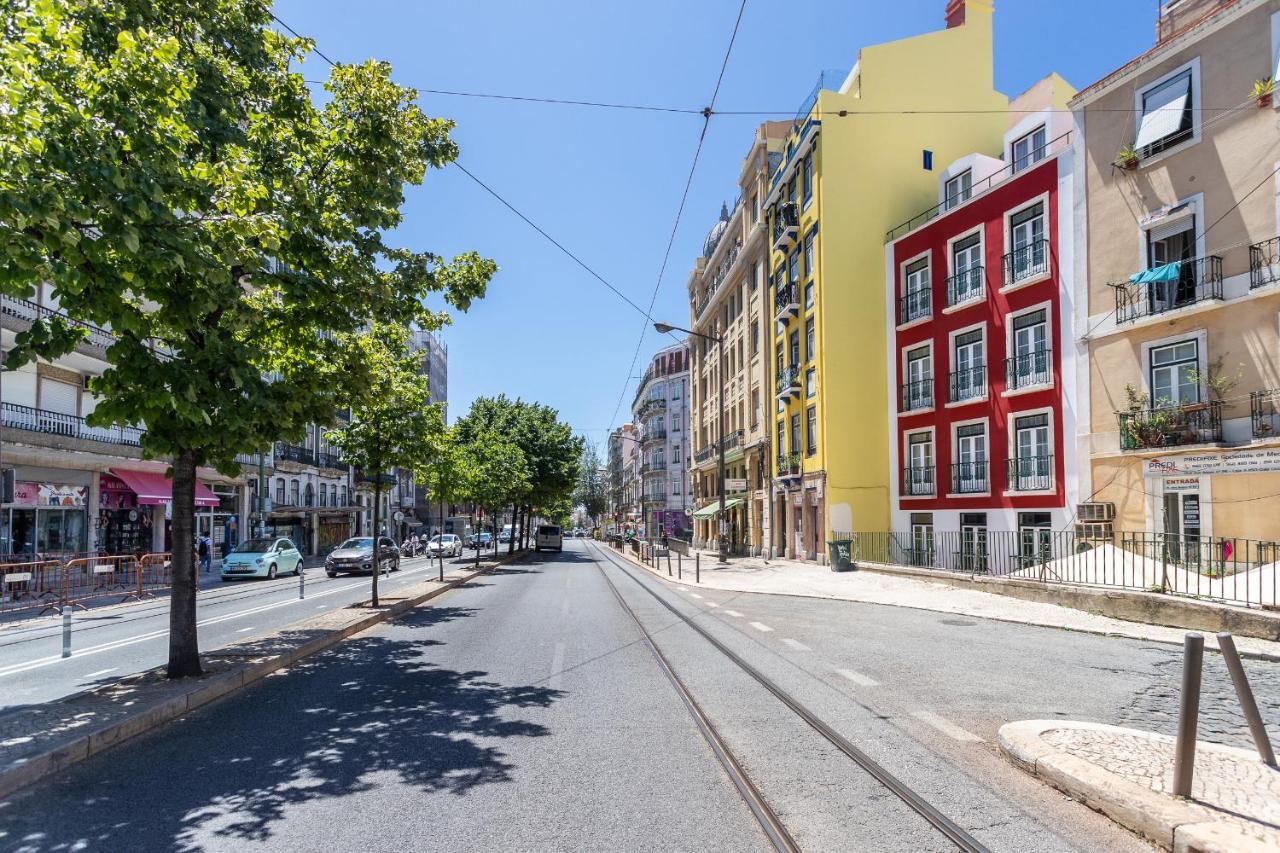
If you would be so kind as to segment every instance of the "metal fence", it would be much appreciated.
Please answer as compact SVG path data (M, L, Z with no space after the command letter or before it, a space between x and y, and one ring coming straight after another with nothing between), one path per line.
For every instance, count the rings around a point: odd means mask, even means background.
M143 555L98 555L36 558L31 555L0 556L0 614L34 611L38 613L59 612L68 607L85 608L90 601L116 599L120 602L147 598L170 587L172 580L170 553L154 553Z
M1280 541L1138 532L1117 532L1112 539L1087 538L1049 528L1030 527L1015 531L991 531L977 526L936 533L924 526L908 532L832 533L832 542L848 542L852 561L909 566L940 571L1175 594L1220 601L1236 605L1273 608L1278 606L1277 576L1280 571Z

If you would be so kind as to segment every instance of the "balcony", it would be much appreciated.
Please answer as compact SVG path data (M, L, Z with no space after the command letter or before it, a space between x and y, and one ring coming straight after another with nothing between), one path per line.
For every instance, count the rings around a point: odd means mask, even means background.
M1271 390L1257 391L1250 393L1250 404L1252 428L1252 437L1257 438L1272 438L1280 434L1280 390Z
M774 215L774 219L771 248L777 251L787 251L794 247L798 241L799 227L799 212L797 206L794 202L783 202L777 206Z
M898 321L901 326L919 319L926 318L931 315L931 291L928 287L910 291L898 300Z
M798 397L801 391L800 382L800 369L798 365L792 365L783 369L776 379L776 397L782 401L794 397Z
M664 442L667 437L667 431L663 428L656 428L651 430L647 429L644 432L641 444L642 448Z
M1191 403L1119 413L1120 445L1122 450L1142 450L1222 442L1222 403L1215 401Z
M320 451L316 453L316 464L320 467L338 470L348 470L349 466L337 453L329 451Z
M1011 391L1049 385L1052 380L1051 350L1044 348L1005 359L1006 390Z
M744 435L743 430L737 430L724 435L723 444L726 458L733 456L733 452L742 446ZM694 454L694 463L699 466L711 461L718 460L717 445L714 441L700 449Z
M0 424L7 428L77 439L89 440L113 445L140 446L140 439L144 431L140 428L119 426L107 427L88 426L83 418L6 402L0 405Z
M797 451L789 454L782 454L777 457L777 465L778 477L782 479L788 479L799 478L802 474L801 456Z
M962 462L951 464L951 490L953 494L981 494L989 492L988 473L988 464L986 460Z
M796 283L792 282L781 288L775 296L775 310L774 319L778 322L783 322L791 317L798 315L800 310L799 297L799 289Z
M651 460L643 463L640 467L639 472L641 476L666 473L667 464L664 460Z
M981 364L975 366L954 371L949 376L949 402L958 403L981 399L987 397L987 388L985 372L985 365Z
M653 397L647 399L641 403L635 413L638 420L642 420L666 411L667 403L665 397Z
M985 295L985 269L983 265L976 265L961 270L946 279L947 299L948 307L953 307L982 299Z
M1018 284L1048 274L1050 261L1049 245L1047 240L1038 240L1003 255L1004 283L1006 287Z
M1053 458L1051 454L1034 456L1021 456L1007 460L1007 490L1016 492L1043 491L1053 488Z
M922 379L904 383L902 387L901 412L909 412L932 408L934 404L933 395L933 377L926 377Z
M277 461L286 461L309 465L314 465L316 461L314 452L309 448L298 445L277 442L275 446L275 457Z
M105 350L117 340L111 333L94 325L70 319L65 312L48 308L27 300L4 295L0 300L0 315L28 323L43 319L56 317L65 320L70 326L87 330L87 335L83 343Z
M924 496L931 496L935 494L935 474L933 466L912 466L903 469L902 488L902 495L911 497Z
M1131 277L1129 282L1111 284L1116 296L1116 323L1126 323L1204 302L1223 299L1222 258L1216 254L1146 270Z
M1257 288L1280 280L1280 237L1278 237L1249 246L1250 266L1250 289Z
M660 492L651 492L643 495L643 503L650 504L650 503L665 504L667 498L665 492L658 491Z

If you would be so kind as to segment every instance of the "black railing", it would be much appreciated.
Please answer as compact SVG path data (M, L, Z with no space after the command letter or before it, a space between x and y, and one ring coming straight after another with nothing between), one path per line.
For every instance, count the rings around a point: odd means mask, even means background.
M935 482L935 469L931 466L908 466L903 469L902 490L904 495L911 496L920 496L933 495L936 489Z
M664 429L646 429L643 434L642 445L648 444L654 442L665 440L668 432Z
M779 289L775 297L775 319L787 313L799 310L799 298L798 288L796 284L792 282Z
M794 202L783 202L777 206L774 216L774 225L772 238L774 247L785 240L794 241L799 229L799 212L797 206Z
M660 460L653 460L643 463L640 467L640 472L641 476L653 473L660 473L665 471L667 467L667 462Z
M931 290L927 287L917 290L909 291L899 299L899 324L905 324L931 315Z
M1252 428L1252 434L1254 438L1270 438L1280 434L1280 389L1263 390L1250 393L1250 404Z
M951 489L953 494L965 494L984 493L989 491L988 472L988 463L984 460L979 461L959 462L951 464Z
M985 274L983 265L975 265L956 272L946 280L947 296L949 307L981 298L985 295Z
M0 420L4 427L72 438L89 440L118 445L139 446L143 430L135 427L105 427L87 426L84 418L5 402L0 405Z
M1216 254L1181 262L1177 277L1172 280L1140 283L1112 283L1116 298L1116 323L1124 323L1223 297L1222 258Z
M986 369L984 364L979 364L972 367L963 368L949 374L949 402L956 403L985 397L987 392L986 375Z
M338 470L348 470L349 464L343 460L339 454L329 451L320 451L316 453L316 461L318 466Z
M87 331L85 342L93 346L104 349L112 345L116 339L111 333L91 324L72 319L63 311L49 308L27 300L4 295L0 300L0 313L27 322L32 322L42 319L57 317L62 319L70 325Z
M1050 254L1048 241L1043 239L1035 241L1011 251L1003 256L1004 276L1004 285L1009 286L1049 272Z
M282 460L311 465L316 462L314 451L307 447L277 441L275 449L275 456L277 461Z
M1249 246L1250 266L1250 289L1263 286L1280 280L1280 236Z
M792 365L783 369L776 379L776 393L780 396L791 391L799 388L800 380L800 368L796 365Z
M919 380L909 381L903 384L901 402L902 406L901 411L906 412L929 408L934 405L933 394L933 377L927 377Z
M1222 403L1217 401L1189 403L1136 411L1119 413L1120 444L1123 450L1133 450L1218 442L1222 442Z
M663 397L650 398L641 403L636 413L638 418L642 419L660 411L665 411L666 407L666 399Z
M802 473L801 462L801 456L799 452L794 452L787 454L782 454L777 457L777 466L779 477L791 477L798 476Z
M1011 491L1040 491L1052 488L1053 458L1051 454L1034 456L1020 456L1007 460L1007 488Z
M1006 389L1010 391L1049 384L1052 380L1051 349L1039 349L1005 359Z

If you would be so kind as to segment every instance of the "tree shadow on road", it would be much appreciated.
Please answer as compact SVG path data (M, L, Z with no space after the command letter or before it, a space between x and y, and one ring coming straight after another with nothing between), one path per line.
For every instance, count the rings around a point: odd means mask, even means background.
M540 737L550 733L543 725L519 718L519 710L548 707L562 692L537 686L498 684L481 671L456 671L431 664L429 648L441 644L427 636L409 641L379 636L355 638L179 722L74 767L63 776L0 805L6 829L0 831L0 847L34 851L79 849L191 851L272 839L287 809L322 800L344 797L392 783L462 796L475 787L509 781L514 767L490 739ZM394 623L398 626L428 630L435 624L472 615L467 608L419 608Z

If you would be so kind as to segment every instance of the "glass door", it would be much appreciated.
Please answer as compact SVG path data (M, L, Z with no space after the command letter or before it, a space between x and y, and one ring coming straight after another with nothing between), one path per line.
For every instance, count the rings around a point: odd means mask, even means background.
M954 484L958 493L987 492L987 453L985 427L981 424L958 427L957 434L957 468Z
M1040 274L1046 270L1046 257L1045 224L1042 204L1038 203L1013 215L1011 222L1012 255L1011 274L1011 281L1016 282Z
M1045 312L1043 309L1019 316L1014 319L1014 366L1011 388L1016 388L1049 383L1047 325Z
M1047 415L1042 414L1015 419L1015 469L1015 488L1020 491L1035 490L1044 490L1050 488L1050 471L1051 451L1050 447Z

